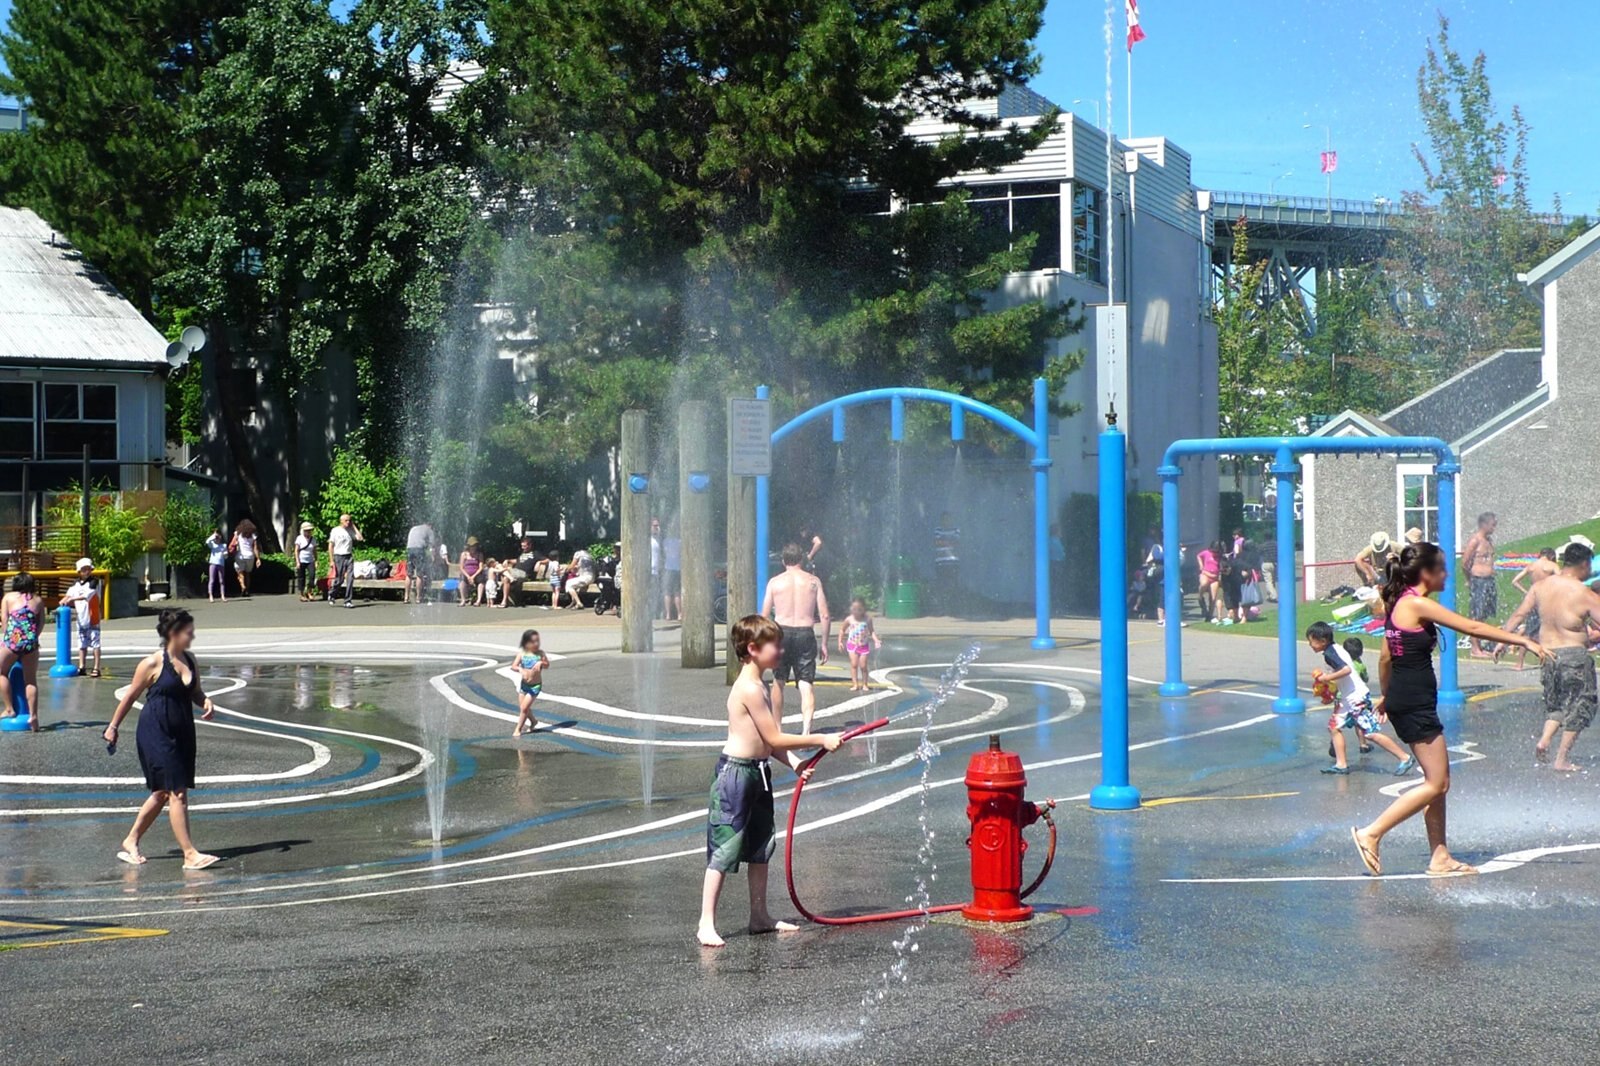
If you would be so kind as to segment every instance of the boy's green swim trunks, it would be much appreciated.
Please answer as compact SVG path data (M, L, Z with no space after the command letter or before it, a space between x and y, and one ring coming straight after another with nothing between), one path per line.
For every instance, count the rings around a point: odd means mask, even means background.
M774 806L767 761L733 757L725 754L719 758L710 790L707 835L707 867L726 873L736 872L741 863L767 864L775 850L774 829Z

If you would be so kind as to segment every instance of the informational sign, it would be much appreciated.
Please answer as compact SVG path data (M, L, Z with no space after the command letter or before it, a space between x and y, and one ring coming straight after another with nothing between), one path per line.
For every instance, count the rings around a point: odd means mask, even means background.
M1114 409L1118 417L1118 427L1128 433L1129 389L1128 313L1126 304L1094 305L1094 324L1097 408L1093 415L1101 426L1107 412Z
M751 398L729 398L728 403L728 426L729 472L732 477L770 476L772 470L771 449L772 426L770 400Z

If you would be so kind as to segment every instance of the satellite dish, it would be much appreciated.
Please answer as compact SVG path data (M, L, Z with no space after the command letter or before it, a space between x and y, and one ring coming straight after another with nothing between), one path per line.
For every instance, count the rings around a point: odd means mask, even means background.
M181 331L180 340L188 349L192 353L203 349L207 341L207 336L204 330L197 326L189 326Z
M170 367L174 369L180 368L187 364L191 353L190 347L180 340L172 342L166 348L166 359Z

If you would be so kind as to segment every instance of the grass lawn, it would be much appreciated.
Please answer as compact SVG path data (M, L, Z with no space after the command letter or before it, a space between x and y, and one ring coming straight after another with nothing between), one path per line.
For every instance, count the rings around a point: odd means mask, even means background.
M1596 518L1497 546L1498 553L1534 552L1543 547L1559 548L1574 535L1581 535L1600 545L1600 518ZM1209 631L1247 636L1276 637L1278 620L1277 604L1267 604L1260 620L1227 627L1214 626L1196 620L1191 613L1185 616L1192 628L1203 627ZM1523 595L1512 585L1515 572L1496 572L1499 596L1497 621L1505 621L1520 603ZM1332 611L1341 604L1329 604L1313 601L1299 603L1297 614L1297 634L1301 634L1313 621L1333 622ZM1466 605L1464 575L1457 571L1458 601L1463 609ZM1373 648L1378 646L1379 638L1376 634L1363 635L1364 643ZM1192 597L1188 597L1185 602L1192 603ZM1341 640L1349 634L1340 634Z

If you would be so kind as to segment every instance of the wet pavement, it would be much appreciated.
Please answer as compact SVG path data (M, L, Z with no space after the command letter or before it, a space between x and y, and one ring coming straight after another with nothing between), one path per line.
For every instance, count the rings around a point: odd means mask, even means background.
M497 1061L1326 1063L1497 1061L1514 1052L1556 1063L1596 1061L1592 968L1600 941L1600 775L1565 777L1534 768L1530 749L1541 715L1535 675L1465 667L1471 703L1446 721L1457 764L1450 811L1455 851L1494 870L1474 878L1429 880L1420 821L1385 842L1386 879L1364 878L1347 835L1405 785L1381 751L1362 758L1349 778L1325 777L1326 714L1271 715L1272 643L1192 633L1185 665L1200 695L1166 704L1134 685L1132 770L1148 806L1128 815L1090 813L1083 797L1098 780L1098 688L1092 623L1058 623L1062 651L1033 653L1015 625L979 625L983 648L964 685L935 717L927 803L936 871L917 866L920 759L914 716L828 757L805 793L794 843L796 890L821 914L899 908L924 876L934 903L967 895L963 769L992 732L1029 764L1030 797L1060 797L1061 848L1028 926L990 931L939 918L913 936L905 984L888 978L906 923L805 929L784 937L743 935L744 877L730 880L720 912L727 948L705 952L692 941L703 863L705 793L722 730L722 671L681 671L669 629L656 656L616 655L616 621L536 612L304 608L329 622L311 626L297 605L261 600L249 621L204 611L198 655L222 714L201 729L196 841L225 860L202 874L183 874L164 819L146 840L151 863L135 871L112 857L142 794L132 742L109 757L99 738L118 680L43 681L44 735L0 734L0 942L7 988L0 1063L205 1063ZM852 697L838 665L827 669L818 724L833 727L916 708L966 643L955 623L891 624L875 692ZM513 684L497 671L523 625L540 625L554 654L536 736L512 740ZM153 638L146 618L108 630L109 666L124 679ZM1135 626L1132 669L1154 678L1159 630ZM776 860L770 897L778 915L793 915ZM1043 852L1043 827L1032 828L1028 875ZM443 784L443 809L430 811L428 783ZM793 777L778 773L780 819Z

